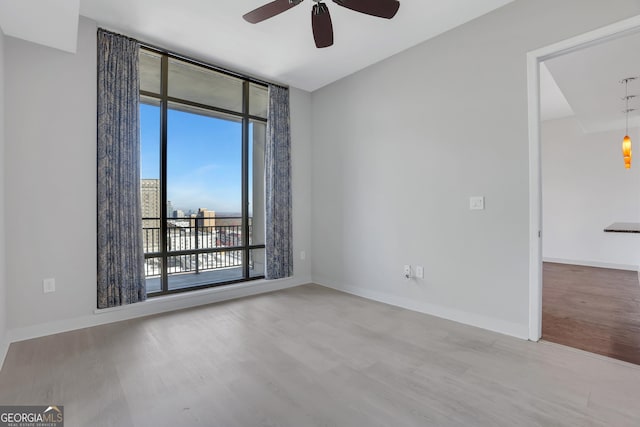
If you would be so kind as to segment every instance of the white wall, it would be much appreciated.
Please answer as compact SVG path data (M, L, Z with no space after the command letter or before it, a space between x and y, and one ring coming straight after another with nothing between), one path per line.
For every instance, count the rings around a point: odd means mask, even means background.
M94 314L96 303L96 24L82 17L80 23L78 51L75 55L6 37L6 102L13 107L7 110L6 159L6 201L7 238L8 318L11 340L17 340L167 310L190 306L310 282L310 267L302 261L295 264L295 276L287 280L257 282L154 299L124 308ZM292 111L294 202L294 246L300 250L310 247L310 213L306 188L310 179L310 96L302 91L292 90ZM57 289L55 293L43 294L42 279L54 276Z
M7 232L7 264L9 312L9 328L15 328L85 315L95 307L96 295L95 285L96 265L96 50L95 25L87 21L81 21L77 55L67 53L10 37L6 38L6 102L12 106L6 113L6 179L8 184L5 197ZM54 276L57 289L55 293L43 294L42 279Z
M527 96L526 56L527 52L640 13L638 1L557 0L520 0L326 87L312 93L313 136L312 238L314 258L312 273L313 281L354 293L525 338L528 334L529 210ZM402 277L402 264L425 266L425 280L405 281ZM479 195L486 197L486 211L470 211L468 197Z
M544 260L605 267L637 269L640 252L640 235L623 233L605 233L602 229L614 222L640 222L640 168L637 160L632 162L632 169L624 169L620 146L625 130L585 134L577 121L571 118L543 122L541 129L542 154L543 228L543 256ZM640 141L638 129L629 129L632 142Z
M0 368L8 346L6 339L7 331L7 292L6 279L5 246L5 204L4 200L5 190L5 181L4 176L6 167L5 160L5 125L4 116L5 112L4 105L4 79L5 75L4 58L4 52L5 36L0 28Z

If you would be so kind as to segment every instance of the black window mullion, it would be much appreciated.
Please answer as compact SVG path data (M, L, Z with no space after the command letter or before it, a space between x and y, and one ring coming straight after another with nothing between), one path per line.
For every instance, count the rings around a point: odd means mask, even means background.
M167 205L166 201L167 197L167 145L168 111L168 57L162 54L161 61L161 139L160 168L161 172L160 189L161 187L160 207L161 217L160 221L162 261L162 273L161 284L163 293L168 292L168 256L167 227Z
M243 112L242 129L242 228L242 234L243 238L242 242L243 248L243 278L248 279L250 274L249 267L249 258L250 254L249 247L249 184L248 180L249 170L249 106L249 82L244 80L243 87L243 99L242 108Z

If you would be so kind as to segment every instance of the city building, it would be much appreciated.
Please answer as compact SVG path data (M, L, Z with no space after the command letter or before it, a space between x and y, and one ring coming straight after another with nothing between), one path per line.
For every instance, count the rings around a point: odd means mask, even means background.
M216 215L215 211L208 210L207 208L199 208L197 213L191 215L191 221L192 227L205 228L211 228L216 226Z
M175 216L174 213L175 211L173 206L171 202L172 201L167 201L167 216L170 217Z
M160 218L161 214L160 209L160 179L141 179L141 202L142 218Z
M161 218L160 205L160 179L141 179L140 185L141 197L141 206L143 233L143 245L145 253L156 252L160 251L160 246L161 242L160 235L160 220L155 218ZM147 260L147 264L155 262L153 260Z

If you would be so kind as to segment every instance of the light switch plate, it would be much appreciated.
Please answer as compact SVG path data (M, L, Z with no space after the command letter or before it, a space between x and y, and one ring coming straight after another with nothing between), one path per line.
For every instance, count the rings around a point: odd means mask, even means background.
M43 280L43 292L46 293L55 292L55 279L53 278L48 278Z
M469 209L472 210L484 210L484 197L482 196L474 196L469 198Z
M423 279L424 277L424 270L422 266L416 266L415 269L415 274L416 278Z

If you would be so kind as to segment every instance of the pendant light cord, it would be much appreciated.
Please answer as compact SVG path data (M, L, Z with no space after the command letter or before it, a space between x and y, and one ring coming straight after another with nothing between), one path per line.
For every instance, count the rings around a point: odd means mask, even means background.
M626 116L626 128L625 134L628 135L628 125L629 105L628 86L629 79L625 79L625 92L626 108L626 112L625 110Z

